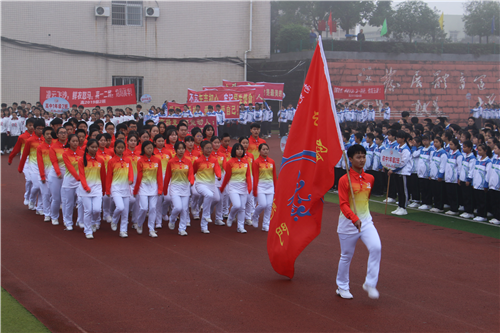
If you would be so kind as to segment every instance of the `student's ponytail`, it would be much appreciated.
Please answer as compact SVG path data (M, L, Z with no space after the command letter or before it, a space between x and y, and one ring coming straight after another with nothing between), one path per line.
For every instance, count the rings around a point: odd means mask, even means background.
M461 147L458 140L455 138L454 137L451 141L455 146L456 148L457 146L457 150L461 152Z

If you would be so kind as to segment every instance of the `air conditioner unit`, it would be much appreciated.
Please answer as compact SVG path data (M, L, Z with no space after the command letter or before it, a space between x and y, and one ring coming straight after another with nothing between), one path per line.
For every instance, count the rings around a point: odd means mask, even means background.
M159 17L160 15L160 9L155 7L146 7L145 10L145 16L148 17Z
M109 17L110 15L110 8L108 7L96 6L95 9L95 16L102 17Z

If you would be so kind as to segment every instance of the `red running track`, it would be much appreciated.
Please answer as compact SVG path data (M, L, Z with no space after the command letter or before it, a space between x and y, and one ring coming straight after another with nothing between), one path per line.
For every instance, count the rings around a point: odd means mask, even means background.
M2 286L53 332L187 332L210 331L243 332L382 332L499 332L499 240L374 213L375 224L382 239L382 259L379 283L380 300L370 300L361 287L366 272L367 250L360 242L351 265L351 290L355 299L344 300L335 295L335 279L339 250L336 228L339 205L325 203L322 232L296 261L296 277L291 281L274 273L268 260L265 233L248 226L248 234L236 234L236 227L210 225L211 235L200 234L199 221L194 221L187 237L182 237L167 229L158 230L159 238L155 239L130 231L128 239L121 239L105 222L92 240L86 240L80 228L70 232L46 222L23 205L24 177L2 157ZM271 140L273 155L277 154L277 140Z

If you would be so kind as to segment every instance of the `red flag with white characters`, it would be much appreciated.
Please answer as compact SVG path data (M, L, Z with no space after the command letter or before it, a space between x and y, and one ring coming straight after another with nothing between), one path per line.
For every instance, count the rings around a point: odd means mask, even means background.
M321 38L319 38L299 100L284 152L276 190L267 242L268 254L272 265L277 273L293 278L294 272L294 264L297 257L310 242L320 233L323 208L323 196L334 184L334 168L342 156L344 147L341 138L341 134L336 115L335 105L328 68L323 49Z

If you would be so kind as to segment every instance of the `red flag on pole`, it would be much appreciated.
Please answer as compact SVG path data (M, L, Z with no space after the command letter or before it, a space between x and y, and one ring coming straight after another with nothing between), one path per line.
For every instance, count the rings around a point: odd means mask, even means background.
M334 184L334 167L342 156L343 148L340 129L337 120L334 99L326 60L323 49L321 36L318 41L299 100L296 112L283 156L273 207L267 243L268 253L272 265L277 273L293 278L294 272L294 262L303 249L320 233L323 208L323 196Z
M330 11L330 17L329 15L328 23L330 34L334 33L333 32L333 26L332 15Z

